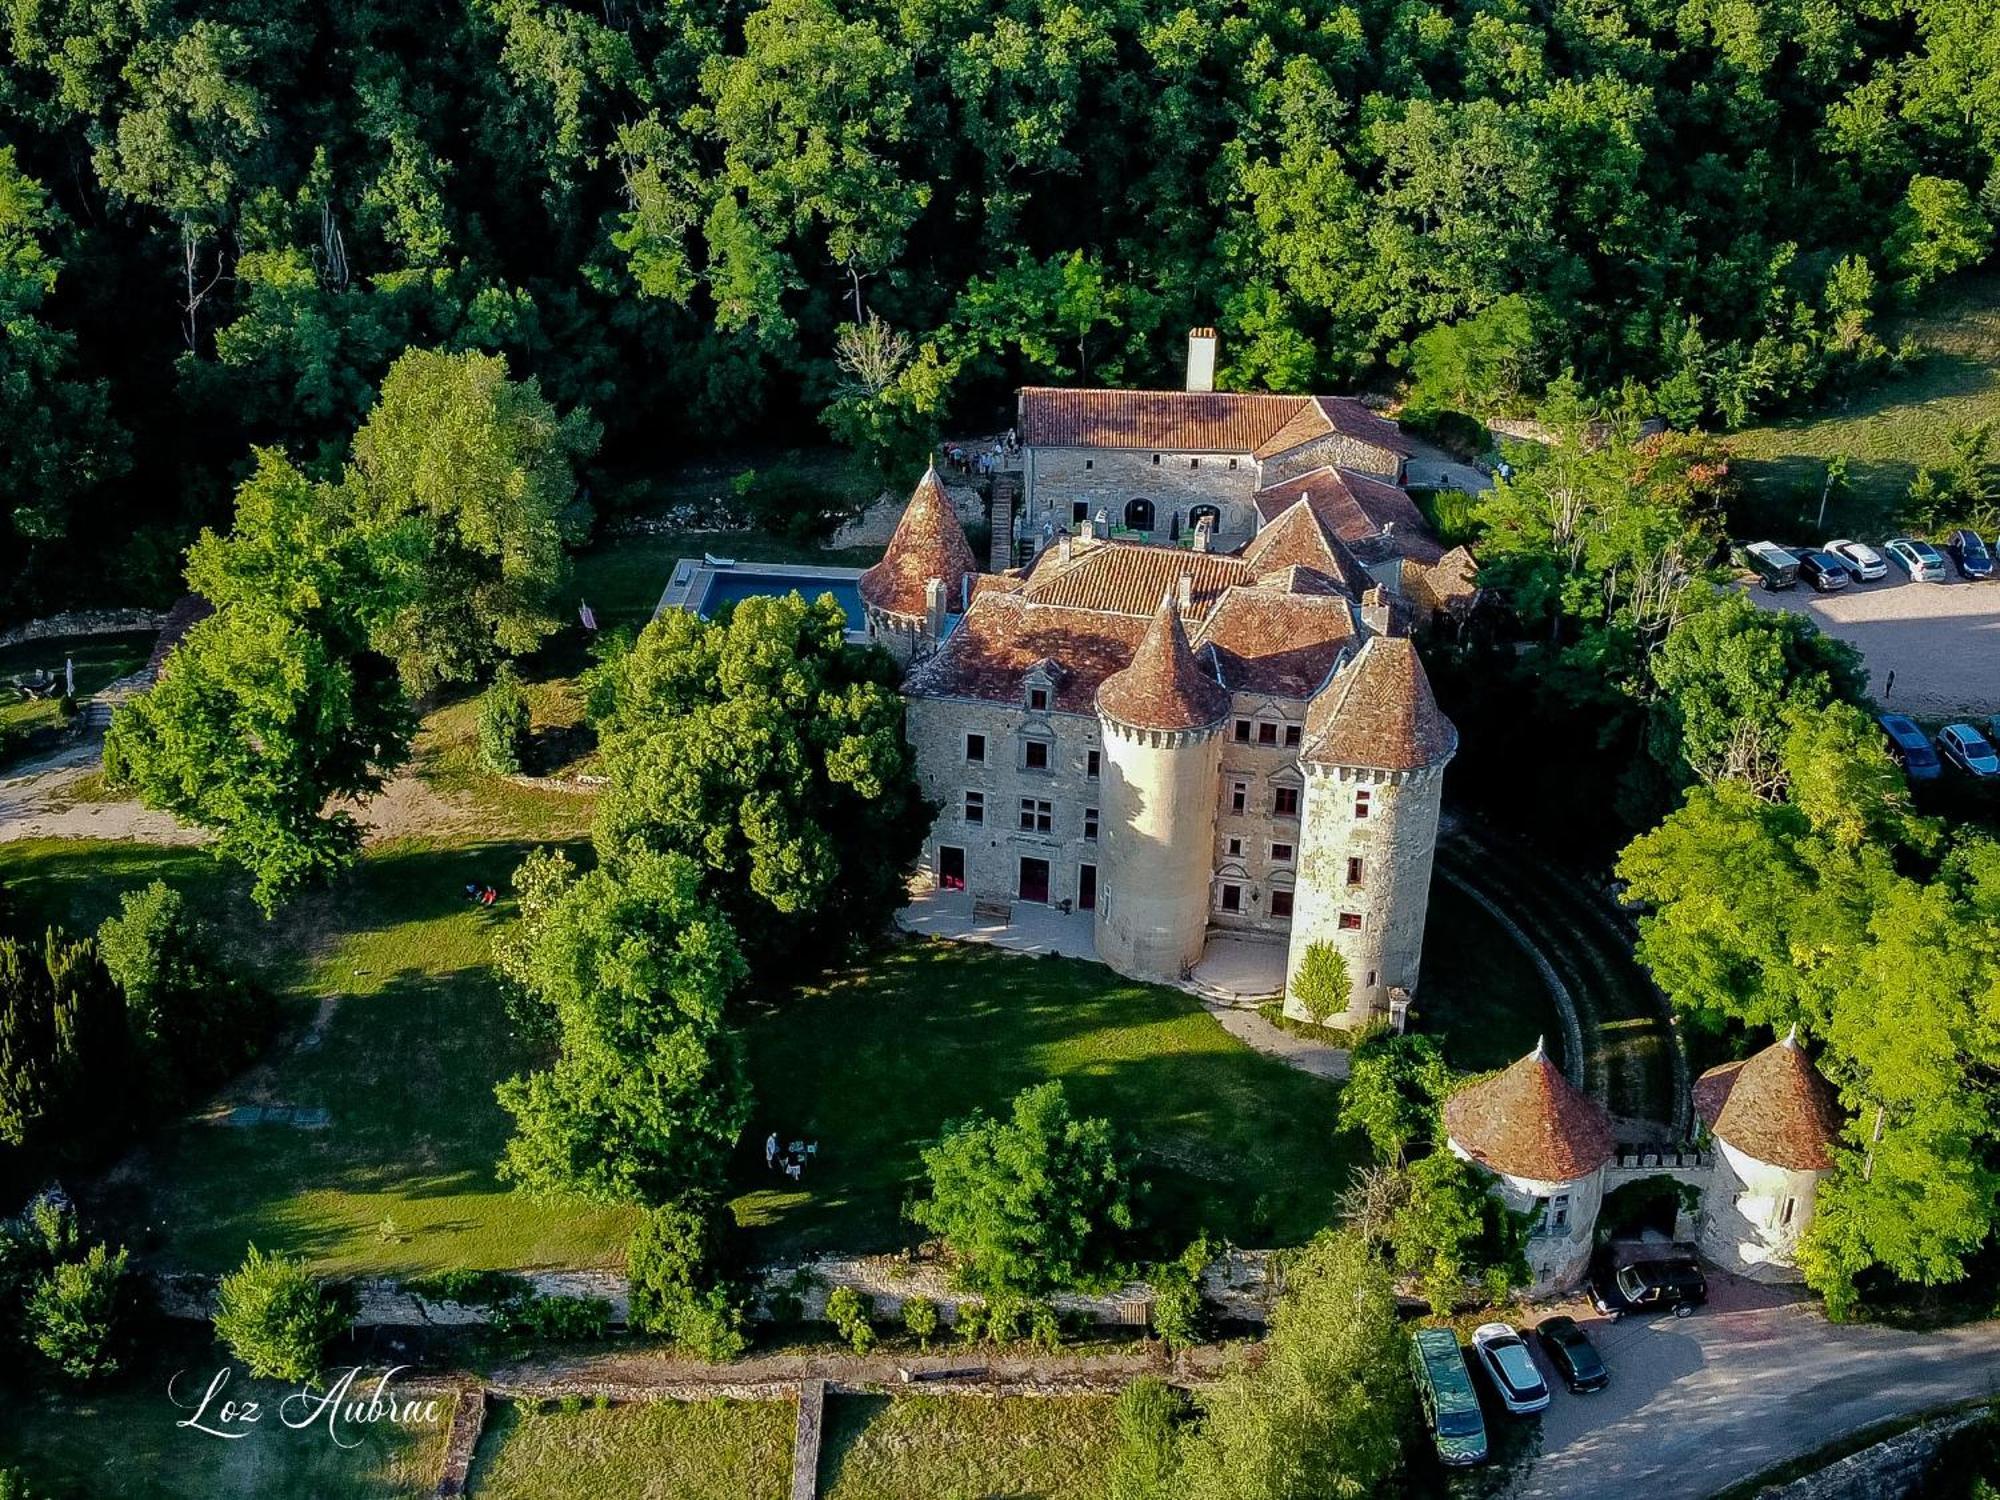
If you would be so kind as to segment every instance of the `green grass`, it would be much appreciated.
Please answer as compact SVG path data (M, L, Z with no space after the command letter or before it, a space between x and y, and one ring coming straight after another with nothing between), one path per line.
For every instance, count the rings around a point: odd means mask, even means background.
M1512 937L1475 901L1451 882L1434 879L1426 924L1418 1005L1419 1029L1440 1039L1448 1063L1461 1072L1481 1072L1503 1067L1530 1052L1538 1038L1545 1038L1551 1056L1561 1061L1565 1048L1561 1020L1540 973Z
M820 1492L825 1500L948 1500L949 1496L1032 1497L1036 1500L1100 1500L1118 1438L1112 1397L1049 1398L845 1397L830 1398L820 1468Z
M596 798L591 792L529 785L488 771L479 756L478 735L481 695L472 691L426 713L413 746L412 770L436 790L465 798L483 825L505 829L515 836L538 841L574 840L587 836ZM594 737L585 725L583 696L573 676L557 675L523 682L524 693L530 706L532 729L524 770L536 777L568 778L595 771Z
M1200 1228L1248 1245L1296 1243L1327 1223L1361 1146L1333 1128L1338 1085L1306 1075L1236 1043L1190 995L1128 980L1093 962L1016 956L981 946L925 942L904 944L857 973L756 1015L746 1027L750 1068L759 1105L739 1159L738 1217L754 1229L758 1254L772 1259L832 1246L854 1251L889 1249L909 1240L899 1210L921 1177L920 1149L976 1106L998 1112L1023 1087L1060 1078L1079 1112L1109 1117L1139 1147L1158 1250L1176 1250ZM798 1185L770 1186L759 1144L769 1130L819 1141L819 1156Z
M1897 511L1919 466L1943 460L1952 428L2000 420L2000 275L1986 274L1960 278L1918 313L1889 324L1884 335L1892 345L1908 337L1921 354L1902 374L1840 398L1822 411L1734 434L1726 441L1748 490L1738 529L1797 537L1811 530L1828 457L1845 454L1849 461L1847 493L1828 504L1825 534L1877 539L1896 530Z
M788 1494L795 1409L790 1403L750 1403L719 1400L700 1404L664 1401L567 1412L509 1403L491 1411L469 1479L468 1492L485 1500L781 1500Z
M59 697L29 699L16 694L9 684L13 677L44 668L61 679L66 657L74 660L76 691L79 699L144 666L156 637L153 631L72 637L58 637L0 648L0 761L6 760L10 741L61 724Z
M198 1402L209 1379L230 1360L222 1350L205 1345L198 1349L177 1347L106 1388L78 1392L46 1379L29 1390L5 1391L6 1419L0 1423L0 1465L23 1468L38 1500L295 1500L370 1500L431 1494L440 1474L453 1405L449 1397L438 1398L436 1425L402 1425L387 1422L339 1427L343 1449L330 1440L323 1422L309 1430L289 1430L277 1416L278 1404L298 1387L248 1379L237 1366L225 1394L260 1402L266 1414L240 1441L217 1438L174 1425Z

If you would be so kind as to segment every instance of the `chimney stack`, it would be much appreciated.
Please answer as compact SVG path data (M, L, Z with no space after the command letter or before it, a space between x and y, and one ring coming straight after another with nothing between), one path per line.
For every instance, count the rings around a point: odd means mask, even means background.
M1369 588L1363 593L1360 603L1360 613L1364 624L1372 635L1394 635L1392 611L1386 591L1378 584Z
M925 583L926 627L928 636L934 641L943 639L946 608L945 581L940 577L931 577Z
M1197 327L1189 331L1186 373L1186 389L1190 392L1212 392L1215 388L1215 377L1218 348L1218 335L1214 327Z
M1183 572L1178 578L1177 597L1179 607L1183 613L1189 612L1192 606L1193 576L1191 572Z
M1208 516L1204 516L1196 521L1193 533L1192 549L1198 553L1206 553L1212 550L1214 523Z
M1059 563L1067 564L1071 561L1073 544L1071 536L1065 532L1058 541Z

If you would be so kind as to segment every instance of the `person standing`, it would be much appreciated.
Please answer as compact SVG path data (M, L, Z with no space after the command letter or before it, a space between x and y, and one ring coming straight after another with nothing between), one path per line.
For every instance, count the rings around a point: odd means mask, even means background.
M777 1134L774 1130L768 1137L765 1146L765 1154L767 1171L774 1169L779 1147L779 1139Z

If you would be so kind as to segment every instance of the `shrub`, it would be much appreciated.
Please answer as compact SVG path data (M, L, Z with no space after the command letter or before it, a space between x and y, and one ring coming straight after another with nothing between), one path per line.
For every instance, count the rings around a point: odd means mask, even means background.
M521 771L531 727L530 708L512 664L504 661L497 669L492 682L481 698L478 725L479 758L488 770L500 775L512 775Z
M1064 1333L1062 1321L1055 1308L1047 1303L1038 1303L1031 1308L1028 1315L1028 1340L1035 1347L1045 1352L1055 1352L1062 1344Z
M122 1247L115 1252L97 1243L83 1258L59 1263L38 1282L28 1298L24 1317L25 1329L36 1348L71 1379L88 1380L110 1375L119 1369L138 1301L136 1284L130 1276L128 1254Z
M1309 944L1289 992L1315 1024L1324 1026L1335 1016L1345 1013L1351 1000L1351 981L1345 959L1338 949L1326 941Z
M989 1319L989 1309L982 1303L960 1303L952 1329L956 1336L967 1345L976 1344L986 1336Z
M1204 1305L1199 1278L1212 1255L1206 1236L1195 1239L1176 1260L1156 1266L1152 1279L1154 1294L1152 1320L1154 1331L1171 1351L1200 1343L1204 1328Z
M1119 1446L1112 1460L1106 1500L1173 1500L1180 1492L1176 1483L1179 1467L1177 1444L1178 1431L1188 1412L1187 1397L1156 1377L1143 1377L1122 1390L1116 1404Z
M599 1298L536 1294L532 1291L493 1307L493 1326L505 1336L536 1342L603 1339L609 1332L611 1304Z
M168 1098L185 1098L205 1083L226 1077L254 1054L267 1016L261 997L234 973L214 935L180 893L158 880L122 897L120 912L99 926L98 951L108 972L124 995L129 1022L161 1095Z
M40 1496L47 1492L38 1492L30 1488L28 1479L23 1471L9 1468L0 1470L0 1500L40 1500Z
M826 1319L857 1354L867 1354L875 1347L877 1336L872 1325L873 1299L849 1286L838 1286L829 1294L826 1305Z
M693 1354L714 1363L736 1358L747 1346L741 1300L722 1275L722 1222L713 1210L692 1200L652 1209L637 1228L628 1247L627 1262L631 1293L630 1323L637 1329L666 1335Z
M294 1381L315 1377L325 1345L348 1330L352 1322L351 1296L308 1271L303 1260L264 1254L251 1244L242 1267L222 1279L214 1323L216 1333L249 1368L254 1376Z
M940 1325L939 1309L936 1303L927 1297L914 1296L904 1299L901 1310L902 1321L907 1332L918 1340L920 1348L927 1351L931 1338L935 1336Z

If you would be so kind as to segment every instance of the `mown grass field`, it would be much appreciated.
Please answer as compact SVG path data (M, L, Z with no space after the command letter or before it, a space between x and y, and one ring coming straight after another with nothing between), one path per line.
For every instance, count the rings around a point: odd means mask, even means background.
M1118 1437L1112 1397L1050 1398L830 1397L819 1475L823 1500L947 1500L951 1497L1033 1497L1037 1500L1101 1500Z
M1828 504L1825 537L1849 535L1875 541L1895 531L1898 508L1919 467L1942 460L1953 428L2000 420L2000 273L1961 277L1919 311L1890 323L1883 334L1892 347L1908 337L1921 356L1899 375L1836 399L1819 411L1739 432L1726 440L1750 502L1737 519L1739 531L1765 531L1783 538L1816 539L1812 528L1827 458L1842 454L1850 460L1846 495Z
M790 1402L665 1401L569 1411L507 1403L491 1411L469 1479L468 1492L482 1500L781 1500L789 1494L795 1408Z

